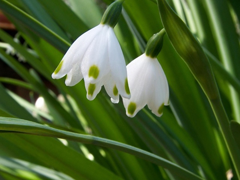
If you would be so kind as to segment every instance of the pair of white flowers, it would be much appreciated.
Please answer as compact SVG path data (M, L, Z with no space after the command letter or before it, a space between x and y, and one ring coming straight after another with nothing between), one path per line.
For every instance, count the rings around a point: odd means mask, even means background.
M87 91L87 98L92 101L100 91L102 86L104 86L108 95L110 96L113 103L119 103L119 95L122 95L124 106L126 110L126 114L130 117L134 117L138 111L144 107L146 103L155 115L162 116L163 106L168 104L169 98L169 92L167 80L162 68L155 56L151 57L144 53L126 66L122 51L114 32L113 27L108 24L102 23L81 35L70 47L60 63L52 75L52 78L57 79L61 78L67 74L67 77L65 83L68 86L73 86L79 82L84 78L85 83L85 87Z

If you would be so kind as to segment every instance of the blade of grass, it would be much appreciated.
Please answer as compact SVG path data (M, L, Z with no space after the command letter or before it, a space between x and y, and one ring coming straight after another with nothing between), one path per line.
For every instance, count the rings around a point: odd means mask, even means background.
M19 104L9 95L8 94L3 86L0 83L0 93L1 95L0 108L4 111L10 115L12 115L16 117L25 118L26 118L32 121L36 121L36 119L24 108Z
M35 105L30 103L22 98L16 94L10 91L7 91L7 92L14 100L20 104L27 110L32 113L34 117L38 116L42 116L44 118L48 120L46 121L52 121L53 118L48 113L41 110L37 108L36 107Z
M65 40L52 31L41 23L17 7L5 0L1 0L3 1L0 1L0 6L2 11L11 17L16 19L22 23L24 25L29 28L36 33L41 36L48 41L53 45L59 49L60 51L64 52L67 50L69 43Z
M203 179L198 176L190 172L185 169L170 162L164 159L153 154L126 144L121 143L114 141L98 137L96 137L88 135L84 135L78 134L56 129L39 124L24 120L20 119L12 118L8 118L0 117L0 125L1 123L0 130L3 132L14 132L32 134L44 136L56 137L70 139L68 140L73 140L88 144L93 144L99 146L111 148L119 150L147 160L151 162L155 163L164 167L171 171L173 173L187 179L197 180L198 179Z
M211 54L213 53L210 53L207 49L203 48L204 50L204 51L209 58L210 62L213 67L214 72L218 74L220 77L222 79L226 81L232 86L233 86L236 91L239 92L240 92L240 81L234 76L227 71L214 55Z
M81 129L81 125L80 125L79 121L78 121L72 117L72 115L67 112L59 103L48 91L42 83L37 80L18 62L10 56L8 55L0 49L0 55L2 56L2 60L3 60L11 67L26 81L27 81L32 84L34 88L38 93L42 95L51 109L51 111L52 115L56 115L55 119L54 119L56 123L64 124L67 123L71 124L72 127Z
M239 140L240 134L240 124L234 121L231 121L230 125L232 134L237 144L239 149L240 149L240 138Z
M0 38L4 41L8 43L18 52L23 56L24 56L28 63L44 76L46 78L49 80L50 80L50 78L49 74L47 70L44 66L42 62L37 58L28 52L27 52L26 48L25 48L21 45L15 42L14 41L11 36L7 34L7 33L0 29Z
M89 179L91 180L106 179L110 180L112 179L116 179L120 180L121 178L117 176L108 170L104 168L95 162L88 160L86 157L72 149L62 144L59 140L52 138L32 136L20 134L16 135L12 133L4 134L4 137L11 142L18 148L27 152L38 160L43 163L45 167L58 170L59 171L66 174L74 179L81 179L85 180ZM91 173L94 171L96 173Z
M68 41L69 41L69 39L65 33L54 20L53 17L48 14L43 7L41 3L40 3L36 0L32 1L26 0L21 0L20 3L24 5L22 6L26 12L34 18L36 19L51 30L59 36ZM58 11L60 11L59 7L58 9L57 7ZM61 3L58 3L58 7L59 5ZM53 11L55 8L52 8Z
M2 157L1 155L0 159L1 163L0 167L0 171L8 173L18 178L25 179L45 179L52 180L50 179L59 180L64 179L69 180L73 180L72 178L62 173L40 166L18 159L6 157Z
M25 88L29 90L30 90L34 91L34 87L30 84L23 81L11 78L8 78L0 77L0 82L3 83L11 84L17 86Z
M223 0L213 0L211 1L205 0L202 2L204 2L209 18L211 22L212 30L216 41L219 54L222 62L227 71L228 71L234 76L239 79L240 77L240 73L239 69L240 65L239 61L240 57L240 53L239 49L240 49L239 43L235 28L230 13L228 6L227 1ZM240 122L240 113L239 109L240 105L240 95L230 86L231 97L231 101L232 107L234 114L234 119L239 122Z
M191 71L195 78L201 86L205 93L211 105L217 119L219 125L227 147L235 168L238 177L240 177L240 171L239 173L240 165L240 159L239 152L233 139L230 132L229 123L228 118L223 107L218 90L210 65L199 43L192 34L186 26L180 19L171 9L165 0L157 0L158 4L160 15L169 38L175 49L179 54L185 62ZM177 34L181 34L181 36L177 36Z
M40 0L39 3L41 3L49 14L50 14L59 25L65 32L69 33L72 39L73 40L74 40L81 34L88 30L90 28L84 22L84 20L79 18L70 8L70 7L74 8L78 8L78 6L76 6L70 2L70 3L69 7L65 2L60 0L52 1L44 0ZM85 10L91 9L92 10L88 12L90 13L92 13L96 12L92 9L92 6L87 7L87 8L82 5L82 2L77 2L75 3L80 3L79 7L85 8ZM55 7L56 3L58 4L58 8L52 8ZM69 26L70 23L73 26ZM79 8L78 11L81 11ZM84 16L87 16L85 13ZM99 23L100 21L96 22ZM73 27L74 25L74 29Z

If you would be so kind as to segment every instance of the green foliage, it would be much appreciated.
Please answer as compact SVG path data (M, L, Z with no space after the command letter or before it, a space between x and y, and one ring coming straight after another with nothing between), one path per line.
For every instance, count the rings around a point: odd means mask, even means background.
M6 45L13 48L17 54L13 55L7 53L6 49L0 46L0 59L15 71L22 80L5 77L0 77L0 143L0 179L57 179L135 179L139 180L156 179L174 180L185 179L198 179L227 180L227 173L231 169L235 179L239 178L240 171L236 166L239 162L238 158L240 154L239 139L240 125L236 122L229 123L228 118L239 122L240 86L239 72L240 64L239 58L240 46L239 23L238 0L200 0L158 0L158 2L147 0L126 0L123 4L123 10L118 23L114 29L125 56L126 62L129 62L144 52L147 41L152 35L158 33L164 26L166 31L161 52L158 57L168 80L170 88L170 106L162 109L163 117L157 117L146 108L142 110L133 118L127 118L121 101L117 104L112 104L103 87L95 100L87 101L85 88L82 81L73 87L66 87L63 80L53 80L51 76L72 42L79 36L100 22L105 8L114 0L81 0L77 1L71 0L65 2L61 0L0 0L0 8L15 26L18 34L24 43L17 42L5 31L0 29L0 40ZM44 99L44 109L40 109L34 104L35 100L29 102L25 100L18 94L7 89L5 84L9 84L28 90L30 99L33 93ZM182 58L188 61L188 66L194 65L195 70L189 70ZM27 62L19 62L16 57L21 56ZM215 100L218 96L218 101L211 102L207 100ZM26 68L25 64L31 65L30 69ZM168 10L167 2L171 6ZM52 85L47 87L46 82ZM177 22L182 18L181 24ZM92 76L97 74L93 71ZM223 103L220 107L221 98Z

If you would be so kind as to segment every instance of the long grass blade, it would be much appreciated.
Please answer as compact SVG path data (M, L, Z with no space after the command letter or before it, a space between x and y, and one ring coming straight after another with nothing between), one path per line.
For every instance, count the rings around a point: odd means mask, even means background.
M175 164L151 153L145 151L125 144L110 140L98 137L73 133L56 129L39 124L24 120L18 119L0 117L0 125L1 123L0 130L3 132L15 132L29 134L33 134L37 135L55 137L64 138L81 142L87 144L91 144L104 147L111 148L125 152L144 159L157 164L166 168L172 172L172 173L184 178L189 179L196 180L203 179L198 176Z

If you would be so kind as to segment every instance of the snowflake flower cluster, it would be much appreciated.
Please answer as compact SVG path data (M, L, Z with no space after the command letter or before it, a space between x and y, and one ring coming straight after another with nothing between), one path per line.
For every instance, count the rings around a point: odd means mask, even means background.
M113 103L119 103L119 95L122 97L124 106L126 110L126 114L130 117L134 117L146 104L149 108L156 116L161 116L163 112L163 107L169 103L169 92L168 83L164 72L157 58L157 56L161 50L163 42L164 30L154 35L148 42L145 53L135 59L126 66L122 51L113 29L116 24L121 13L123 0L117 0L108 7L103 16L101 23L92 29L86 32L76 39L74 43L70 47L64 56L56 69L52 75L52 79L59 79L66 75L65 85L70 86L74 86L83 79L84 79L88 99L93 100L100 91L102 86L104 86L107 93L110 96Z

